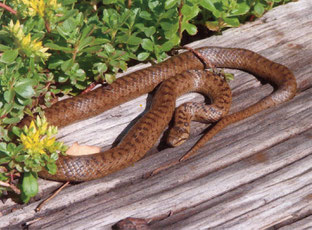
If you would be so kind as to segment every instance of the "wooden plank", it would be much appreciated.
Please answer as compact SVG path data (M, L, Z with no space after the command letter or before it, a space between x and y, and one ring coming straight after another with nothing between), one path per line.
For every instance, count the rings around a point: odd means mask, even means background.
M304 218L300 220L286 226L279 228L281 230L292 230L294 229L299 230L303 230L312 229L312 217L311 215L309 216Z
M221 36L217 36L192 43L192 47L211 45L239 47L247 48L258 52L271 59L288 66L295 73L301 94L288 103L261 113L244 121L231 126L224 130L199 151L199 155L188 161L147 180L142 179L142 176L166 162L178 158L195 143L204 126L196 124L190 141L178 148L159 151L155 148L150 151L150 155L133 166L99 180L84 183L67 188L40 213L33 212L40 200L21 207L12 203L0 206L1 212L8 214L0 218L0 228L16 228L29 221L42 217L42 219L32 224L29 228L61 229L76 228L109 229L112 224L128 216L149 218L166 215L171 211L178 213L185 208L201 213L200 204L212 201L211 206L221 207L224 201L216 198L226 195L231 198L231 191L268 175L269 183L275 181L268 174L304 159L307 164L312 162L308 156L310 147L301 152L293 146L279 156L273 154L277 147L296 139L302 148L312 142L303 135L295 136L311 128L312 107L311 102L312 93L310 88L312 84L311 74L312 46L312 2L307 0L300 1L273 9L261 19L238 28L228 30ZM83 143L94 144L107 148L121 131L125 129L129 122L144 110L146 95L98 116L65 128L61 132L62 139L70 143L79 139ZM252 76L239 72L231 83L235 98L233 104L234 111L253 103L271 91L270 87L261 85ZM231 212L215 216L214 223L220 218L225 220L218 225L234 225L236 216L232 218L234 222L230 222ZM267 158L266 163L256 164L252 170L253 165L244 161L253 157L261 156L262 151ZM51 191L59 183L47 182L39 197ZM248 197L242 194L240 199L236 200L238 207L242 206ZM279 215L271 215L267 224L280 220ZM256 213L261 209L256 205L254 220L259 221L256 217L262 213ZM274 190L266 191L270 196L274 195L275 189L279 190L278 184ZM303 207L300 203L296 205L294 197L290 197L295 207ZM301 179L303 184L310 175L303 175ZM248 208L242 208L241 213L252 212ZM167 226L165 222L160 222L158 226ZM299 153L292 155L291 148ZM201 224L200 220L192 219L197 223ZM200 195L194 198L194 193ZM190 98L186 95L183 100ZM256 193L250 191L251 196ZM287 169L284 174L288 175ZM239 219L243 222L248 220Z
M55 212L34 225L46 229L55 229L71 227L77 229L85 222L91 223L88 227L106 229L116 221L129 216L145 218L167 215L171 212L175 212L198 205L206 201L230 191L240 186L251 182L301 159L307 166L311 167L312 158L304 158L312 153L311 130L307 133L294 138L268 149L263 145L272 133L279 133L283 130L287 133L292 132L294 119L301 120L303 125L307 125L312 116L312 110L311 101L308 109L294 114L290 110L300 99L305 102L306 94L312 95L312 89L302 94L291 104L285 104L281 113L289 113L289 117L285 117L284 122L272 124L270 120L271 112L263 116L263 120L257 124L258 116L241 126L254 123L262 129L254 134L252 128L247 131L243 130L238 134L234 133L224 140L224 142L233 141L229 144L216 147L212 152L203 149L201 156L195 157L189 162L179 165L149 179L140 181L122 188L106 193L99 194L94 198L76 204L74 209L70 208ZM155 167L144 160L140 163L142 168L136 169L141 171L141 175ZM57 197L56 203L61 202L68 194ZM153 157L156 164L161 160L158 155ZM291 174L287 172L280 174L285 177ZM276 188L267 192L275 193ZM136 168L134 167L124 174L131 174L130 170ZM255 136L257 141L251 141ZM73 190L71 195L76 196ZM270 183L276 183L270 179ZM305 168L300 166L300 170ZM290 125L288 129L286 124Z
M202 212L192 215L186 214L184 218L176 219L172 222L166 219L166 224L156 226L161 229L202 229L206 228L221 229L266 229L289 220L298 218L298 215L305 215L310 212L310 208L312 203L311 197L311 164L312 156L308 155L302 159L281 168L259 179L254 182L243 185L225 195L201 204ZM268 161L262 160L262 156L258 156L261 160L255 157L247 158L247 162L250 160L251 167L246 166L246 161L240 162L226 169L229 176L231 172L235 174L241 169L247 174L257 172L256 167L260 170L266 170L266 166L262 168L258 165L271 163L275 164L281 160L284 161L276 153L281 155L296 154L296 150L303 151L307 150L311 153L311 141L303 143L299 139L295 138L271 149L265 153L265 158L269 153ZM311 135L311 129L306 135ZM288 154L288 148L292 151ZM225 185L219 184L222 188ZM272 151L277 151L271 155ZM233 171L229 169L233 167Z
M284 5L281 11L277 10L270 12L261 19L253 23L248 24L236 29L226 31L223 36L217 36L193 43L190 47L199 47L208 45L213 46L218 46L243 47L260 53L269 58L288 66L295 73L300 89L303 84L311 85L310 81L306 82L308 76L301 72L305 69L309 69L309 64L311 64L311 43L312 33L311 29L312 23L311 8L312 2L306 1ZM146 104L146 95L124 104L93 118L80 122L74 124L63 129L60 135L61 139L69 144L78 141L82 144L96 145L102 147L109 147L119 134L128 126L129 122L136 118L139 114L143 112ZM231 83L234 95L238 94L242 91L254 87L259 87L260 83L253 77L247 77L247 74L241 74L236 76L236 80ZM179 100L180 103L193 99L194 93L192 97L186 96ZM292 29L290 31L289 27L295 27L298 25L296 32ZM291 26L293 22L295 25Z

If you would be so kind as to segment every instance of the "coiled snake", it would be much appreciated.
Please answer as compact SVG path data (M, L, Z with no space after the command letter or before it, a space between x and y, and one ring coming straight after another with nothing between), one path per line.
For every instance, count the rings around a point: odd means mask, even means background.
M219 120L213 128L201 138L182 160L191 156L205 143L223 128L232 123L246 118L263 110L289 100L296 95L296 80L293 74L287 67L269 60L254 52L245 49L213 47L196 48L196 52L209 61L215 67L239 69L248 72L273 85L275 89L273 93L247 108L227 116L231 101L231 93L230 89L224 80L208 71L204 71L204 65L194 52L186 52L173 57L163 62L119 78L108 87L98 88L88 93L58 102L44 111L49 123L60 127L101 113L115 106L152 91L159 83L163 82L156 93L150 109L130 130L118 146L104 152L91 155L77 156L61 156L57 162L58 170L55 176L43 171L38 175L47 179L62 181L84 181L99 178L128 166L142 158L145 154L155 143L171 119L174 113L176 97L190 91L196 91L208 95L212 100L213 104L205 106L200 105L190 106L186 104L177 109L183 111L175 116L175 127L169 136L177 135L184 140L170 140L171 144L176 145L181 143L187 138L188 134L190 119L213 122ZM27 124L31 118L23 119L22 124ZM183 113L190 110L192 116Z

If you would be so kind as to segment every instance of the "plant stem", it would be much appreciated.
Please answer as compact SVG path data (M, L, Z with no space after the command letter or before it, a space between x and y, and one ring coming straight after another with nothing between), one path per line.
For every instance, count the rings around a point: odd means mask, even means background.
M179 25L178 32L180 40L182 39L182 18L183 16L181 11L183 6L183 2L184 4L183 0L181 0L180 5L178 11L179 9Z
M11 13L15 15L18 13L10 7L4 4L5 3L0 3L0 7L3 8Z

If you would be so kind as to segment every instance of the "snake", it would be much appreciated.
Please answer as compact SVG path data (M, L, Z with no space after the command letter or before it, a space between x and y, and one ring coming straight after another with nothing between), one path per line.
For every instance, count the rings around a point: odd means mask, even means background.
M140 160L157 141L174 115L175 126L169 133L173 140L169 141L173 146L183 143L188 137L190 119L217 123L204 135L199 140L181 160L185 160L192 156L209 140L221 130L232 123L242 120L259 112L287 101L295 96L297 89L295 76L286 66L272 61L255 52L246 49L238 48L212 47L202 47L191 51L187 51L174 56L162 62L129 74L123 77L119 78L107 87L101 87L87 93L57 102L45 110L45 115L50 125L63 127L74 122L94 116L123 103L133 99L143 94L151 92L160 84L153 99L151 107L128 132L117 146L106 151L90 155L74 156L60 156L56 163L58 169L56 174L52 175L45 170L39 172L39 176L48 180L79 182L100 178L129 166ZM205 69L214 67L223 68L238 69L250 73L260 80L271 84L274 89L272 93L246 108L232 114L228 114L231 101L231 90L223 78ZM186 104L181 105L177 110L183 111L175 114L175 100L181 95L192 91L203 93L211 99L212 104L203 106L199 105L190 106ZM32 118L27 116L21 123L26 125ZM191 116L183 113L194 109ZM204 64L199 55L210 62ZM178 136L182 140L174 140L174 136Z

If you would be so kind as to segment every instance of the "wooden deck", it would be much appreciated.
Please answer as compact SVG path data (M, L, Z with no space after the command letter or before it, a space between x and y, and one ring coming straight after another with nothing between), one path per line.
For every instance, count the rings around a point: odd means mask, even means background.
M298 86L298 94L293 100L274 108L264 111L236 124L227 127L201 149L196 156L185 162L170 168L146 180L144 176L163 164L179 158L195 143L206 126L194 123L191 139L179 148L153 148L146 157L132 166L104 178L67 187L38 213L34 212L39 203L58 187L61 183L40 180L41 190L34 202L27 205L17 205L11 199L0 205L0 229L110 229L113 224L127 217L145 218L150 224L151 229L300 229L312 229L312 4L312 0L298 0L300 1L275 8L256 21L224 32L222 36L216 36L192 43L190 47L213 46L221 46L246 48L258 52L266 57L289 67L296 75ZM107 149L122 130L127 130L131 121L143 112L146 99L146 95L93 118L62 129L59 137L69 143L79 140L81 144L97 145ZM230 83L234 96L232 112L254 103L272 91L270 86L260 84L253 76L235 70L235 80ZM201 100L200 96L193 94L185 96L178 101L193 100ZM131 69L143 68L144 64Z

